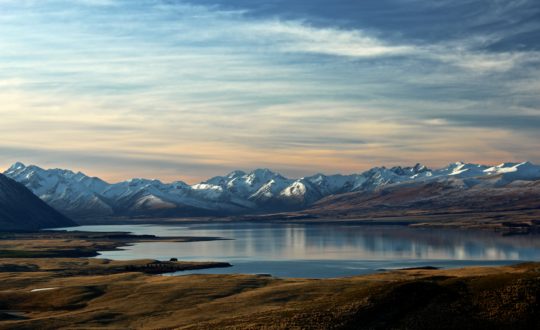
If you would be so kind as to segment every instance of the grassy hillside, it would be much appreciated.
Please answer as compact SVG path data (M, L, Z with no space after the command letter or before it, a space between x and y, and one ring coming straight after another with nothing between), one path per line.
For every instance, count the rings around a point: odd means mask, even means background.
M26 270L0 272L0 329L86 329L90 328L125 329L139 328L152 329L387 329L534 329L540 327L540 276L540 265L536 264L496 268L473 268L458 270L405 270L352 278L321 280L293 279L278 279L265 276L241 275L207 275L174 277L152 276L139 273L63 277L57 271L77 261L79 267L97 267L96 262L84 259L10 259L9 263L26 266Z

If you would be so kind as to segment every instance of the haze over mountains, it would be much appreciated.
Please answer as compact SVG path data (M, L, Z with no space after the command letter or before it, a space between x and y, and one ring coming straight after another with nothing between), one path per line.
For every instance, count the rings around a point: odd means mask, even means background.
M0 174L0 230L36 230L44 228L57 227L64 227L76 225L75 223L58 212L37 197L30 191L22 185Z
M419 196L433 198L451 190L456 195L467 196L488 190L502 196L511 195L514 202L529 191L529 196L535 196L531 191L537 192L539 187L540 167L529 162L517 163L504 163L497 166L490 166L457 162L440 169L431 169L419 164L412 167L374 168L360 174L344 175L329 175L318 174L293 180L266 169L258 169L252 172L235 171L223 176L217 176L199 184L189 185L180 181L165 184L158 180L137 179L111 184L98 178L64 169L43 169L37 166L16 163L3 174L21 183L50 205L68 216L77 217L120 216L185 216L266 213L320 208L339 210L339 206L348 205L348 209L362 207L369 200L381 198L381 192L385 191L384 195L401 196L388 201L392 206L416 202ZM446 199L446 207L454 205ZM453 202L464 203L468 201L460 199Z

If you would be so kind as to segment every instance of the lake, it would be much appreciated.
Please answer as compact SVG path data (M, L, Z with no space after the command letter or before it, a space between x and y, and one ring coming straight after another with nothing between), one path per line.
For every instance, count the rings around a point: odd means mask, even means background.
M160 236L182 236L221 237L227 240L178 243L165 242L153 243L137 243L115 251L101 251L99 257L116 260L143 259L148 258L152 259L167 260L174 257L186 261L226 261L234 265L230 268L181 272L175 275L194 274L227 274L234 273L257 274L269 274L279 277L331 278L372 273L387 269L429 266L446 268L479 265L501 265L540 260L540 236L526 235L503 236L499 233L483 231L472 231L441 229L422 229L396 226L336 225L250 223L205 223L201 224L163 225L115 225L83 226L63 229L100 232L121 231L136 234L150 234Z

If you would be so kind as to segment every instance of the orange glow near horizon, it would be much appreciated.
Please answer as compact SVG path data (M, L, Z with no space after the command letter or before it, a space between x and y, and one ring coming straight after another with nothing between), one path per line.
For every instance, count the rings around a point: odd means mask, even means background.
M459 161L490 164L528 160L540 164L540 142L539 52L521 46L501 51L492 31L470 35L455 35L431 40L405 37L409 23L397 29L381 22L372 26L343 25L341 18L312 22L312 15L296 19L285 16L248 15L247 11L181 1L26 1L0 1L0 164L5 167L17 161L48 168L55 167L78 170L113 182L135 177L156 178L165 181L181 180L194 183L238 169L268 168L293 178L319 173L358 173L376 166L410 166L419 162L435 168ZM408 31L427 39L437 27L420 20L423 29ZM405 12L418 5L422 13L427 3L416 3ZM350 2L350 7L362 6L362 2ZM501 41L506 33L514 33L499 29Z

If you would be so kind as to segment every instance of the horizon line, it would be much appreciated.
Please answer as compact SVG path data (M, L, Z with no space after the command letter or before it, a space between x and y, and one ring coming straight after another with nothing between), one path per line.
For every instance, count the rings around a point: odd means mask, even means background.
M213 175L202 181L194 183L190 183L186 180L181 179L170 181L168 182L158 178L132 177L128 179L112 182L97 176L87 174L88 172L78 170L74 170L67 167L62 168L60 167L45 168L35 164L26 164L20 161L17 161L0 173L0 174L4 174L14 167L21 166L25 168L34 167L46 171L51 171L55 170L72 172L74 174L81 174L87 177L101 180L108 184L116 184L124 182L128 182L134 180L139 180L158 181L163 184L182 183L192 186L204 183L216 177L225 177L235 172L241 172L245 175L253 174L255 172L259 170L266 170L290 180L298 180L303 178L307 178L319 175L330 176L340 175L345 176L360 175L373 169L387 169L400 168L404 169L409 168L413 168L417 166L422 166L430 171L434 171L444 169L445 167L431 167L419 162L412 166L404 166L400 165L394 166L386 166L384 165L371 167L357 172L345 173L339 173L328 174L321 171L312 174L299 177L292 177L281 174L279 171L273 170L267 167L259 167L249 170L237 169L221 175ZM449 163L446 167L453 165L461 164L468 165L474 165L488 167L494 167L513 164L512 166L529 163L528 164L537 165L530 161L524 161L510 162L508 161L499 163L495 165L489 164L474 163L459 161Z

